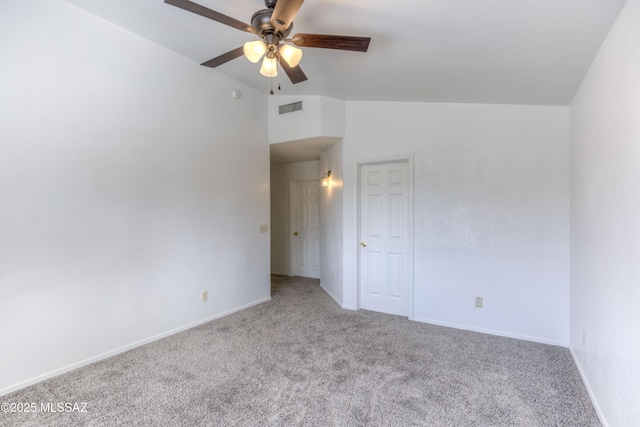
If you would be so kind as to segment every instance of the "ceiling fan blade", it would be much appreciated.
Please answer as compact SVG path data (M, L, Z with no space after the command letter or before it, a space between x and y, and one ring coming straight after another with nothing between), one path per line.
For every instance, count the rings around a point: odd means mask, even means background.
M278 0L271 17L271 24L279 31L284 31L289 27L299 10L304 0Z
M307 47L331 49L354 51L363 52L367 52L371 38L369 37L360 37L333 35L307 34L296 34L292 39L293 43L298 46Z
M299 66L294 67L290 67L286 61L282 58L279 52L276 52L276 57L279 63L294 85L295 84L308 80L307 77Z
M202 16L243 31L256 34L256 30L252 26L220 13L212 10L188 0L165 0L165 3L175 6L182 9Z
M238 47L240 48L235 49L217 57L203 63L200 65L209 67L214 68L225 63L237 58L243 55L244 51L243 47Z

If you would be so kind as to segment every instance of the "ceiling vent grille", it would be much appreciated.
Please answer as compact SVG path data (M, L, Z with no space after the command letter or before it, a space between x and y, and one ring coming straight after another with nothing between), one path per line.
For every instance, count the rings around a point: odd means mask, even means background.
M287 114L303 110L303 105L302 101L292 103L288 104L279 106L279 115Z

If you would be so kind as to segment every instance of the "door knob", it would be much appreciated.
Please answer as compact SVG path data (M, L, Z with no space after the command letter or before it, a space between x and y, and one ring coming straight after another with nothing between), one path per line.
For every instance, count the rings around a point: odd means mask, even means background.
M365 242L361 242L361 247L366 247L367 245L367 243Z
M299 233L297 231L293 233L294 236L298 236Z

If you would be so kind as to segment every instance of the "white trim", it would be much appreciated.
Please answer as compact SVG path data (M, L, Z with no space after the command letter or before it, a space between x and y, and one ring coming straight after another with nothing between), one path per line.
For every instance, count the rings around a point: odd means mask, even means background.
M409 246L410 250L409 259L410 264L409 269L409 311L408 316L409 320L415 320L414 315L415 308L414 305L414 254L415 250L414 245L414 223L415 219L414 204L414 153L403 154L355 160L353 169L355 186L354 197L354 221L356 237L356 246L360 240L360 212L361 208L359 199L360 195L360 168L364 165L404 162L408 162L409 190ZM361 308L360 295L360 251L356 251L357 305L355 309L357 310Z
M322 283L320 283L320 286L323 291L334 300L339 307L346 310L356 311L359 308L346 305L345 305L341 302L340 302L338 298L334 295L325 287L324 287Z
M342 308L343 305L341 301L334 295L321 283L319 284L320 288L330 297L335 301L338 306Z
M543 338L517 334L489 329L473 327L472 326L438 321L431 319L417 317L419 318L412 319L418 322L464 330L511 338L557 346L568 348L568 343L561 341L551 340Z
M572 347L569 347L569 350L576 366L584 384L588 394L600 421L603 427L608 427L609 425L606 420L604 415L597 401L587 378Z
M48 379L74 370L93 363L112 357L116 355L181 332L211 321L220 318L225 317L234 313L271 300L271 296L215 315L168 331L153 336L98 355L49 372L0 390L0 396L10 393Z
M269 273L273 275L284 276L288 276L288 273L284 272L278 272L272 271Z

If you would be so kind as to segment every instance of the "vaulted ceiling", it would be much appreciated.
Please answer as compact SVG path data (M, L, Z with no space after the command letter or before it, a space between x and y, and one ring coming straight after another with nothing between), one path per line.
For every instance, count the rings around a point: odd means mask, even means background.
M625 0L306 0L295 20L293 32L366 36L372 37L368 53L305 48L301 65L309 80L295 85L291 84L283 72L274 80L275 86L281 85L283 94L321 95L347 100L363 100L568 105ZM156 0L65 0L194 61L194 66L257 39L251 35ZM260 63L254 65L241 57L209 71L222 73L265 93L269 92L271 80L259 74ZM265 7L263 0L194 0L199 4L249 24L254 12Z

